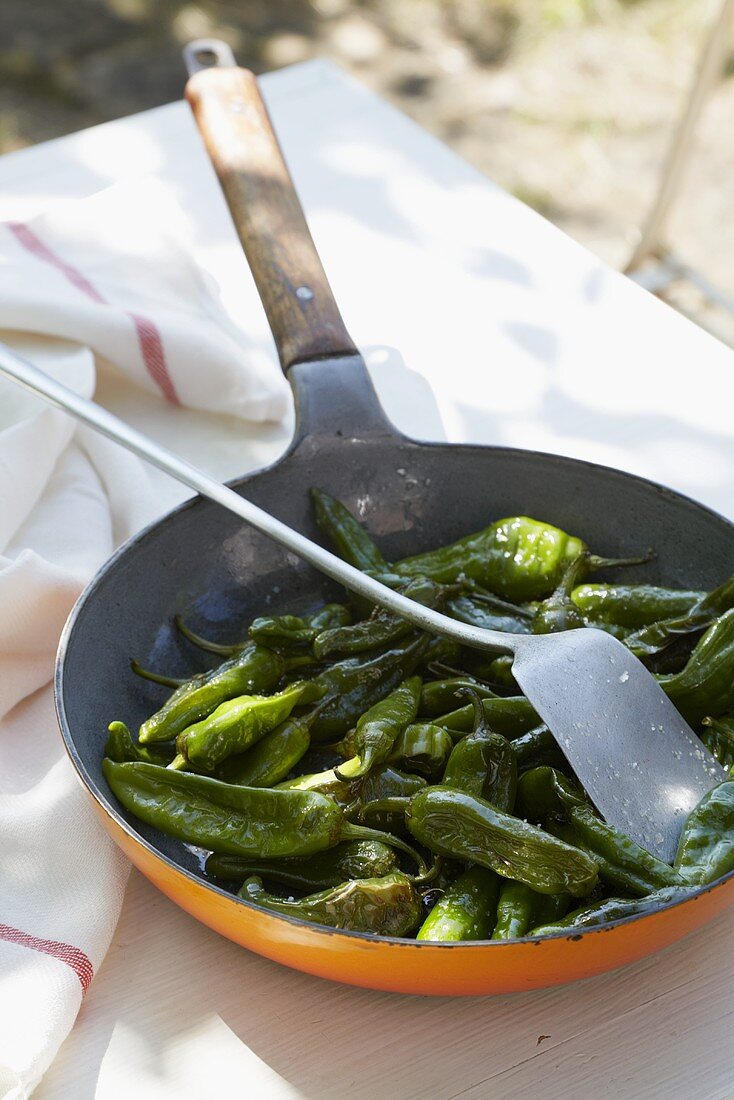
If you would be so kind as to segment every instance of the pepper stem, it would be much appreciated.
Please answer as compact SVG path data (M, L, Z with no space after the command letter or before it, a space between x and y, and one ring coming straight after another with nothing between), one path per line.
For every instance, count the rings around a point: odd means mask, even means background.
M475 601L482 603L501 613L502 612L524 619L531 620L533 613L521 605L515 604L504 600L490 592L484 590L473 582L466 582L466 587Z
M186 639L199 648L205 651L225 656L232 656L243 648L243 643L226 645L217 643L204 638L193 631L185 624L181 615L174 616L174 622L178 630Z
M406 796L394 796L375 800L367 803L362 806L359 814L360 818L372 813L387 812L405 812L410 801L410 798Z
M482 699L478 692L473 688L468 686L464 686L457 689L454 694L458 698L464 698L469 700L473 708L473 726L472 733L476 733L484 726L484 712Z
M188 762L182 754L178 753L167 767L168 770L182 770L186 768L188 764Z
M130 668L135 674L149 681L169 687L176 688L182 685L186 681L183 679L175 678L156 673L146 669L138 663L135 659L130 659Z
M645 554L640 556L627 558L607 558L592 554L587 555L586 562L589 571L593 571L606 568L613 568L645 564L650 561L655 557L655 551L650 547Z
M420 854L410 845L392 834L379 830L347 822L342 826L341 840L352 839L375 840L397 849L407 854L415 861L419 871L419 876L422 881L429 874L429 870ZM410 799L405 799L406 806Z
M431 882L436 878L442 867L443 861L441 855L435 855L432 864L425 874L414 876L409 876L414 886L422 886Z

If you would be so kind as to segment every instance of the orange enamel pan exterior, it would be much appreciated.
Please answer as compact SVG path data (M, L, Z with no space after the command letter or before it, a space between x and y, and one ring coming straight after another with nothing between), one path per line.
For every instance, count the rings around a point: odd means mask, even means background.
M308 487L319 486L345 502L363 521L389 561L452 541L501 516L525 514L549 521L584 538L596 553L627 558L653 546L657 557L635 571L634 581L710 590L734 572L734 528L730 522L684 496L640 478L578 460L506 448L420 444L399 434L384 416L366 370L344 328L251 74L230 67L197 73L186 91L206 140L266 309L282 363L294 392L297 419L294 443L280 462L232 485L252 502L311 538L319 538L309 504ZM130 656L167 675L188 677L201 667L202 657L172 627L173 616L182 612L192 628L220 643L238 639L248 621L268 607L274 612L312 608L325 599L341 599L340 591L297 559L211 502L196 498L140 533L115 554L81 595L62 636L56 671L57 711L67 750L106 828L133 863L172 900L197 919L237 943L288 966L337 981L386 990L424 994L485 994L538 988L591 976L626 964L670 944L709 921L734 901L734 874L676 904L580 934L539 940L435 945L335 931L265 912L207 881L200 853L133 820L113 798L100 771L107 724L120 718L134 729L163 703L165 691L130 674ZM477 370L491 370L490 357Z

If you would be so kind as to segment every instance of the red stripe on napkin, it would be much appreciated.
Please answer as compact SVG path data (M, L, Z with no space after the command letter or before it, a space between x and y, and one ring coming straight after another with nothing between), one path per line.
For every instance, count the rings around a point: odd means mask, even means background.
M167 399L174 404L181 404L168 370L161 335L153 321L142 315L127 312L135 327L143 360L149 373ZM7 222L7 226L21 245L38 258L48 263L64 275L70 283L96 303L104 305L109 304L89 280L77 269L65 261L46 245L27 224L20 222Z
M0 923L0 939L49 955L60 960L70 967L76 974L80 982L83 995L87 992L94 974L93 967L87 955L80 949L68 944L56 941L45 940L7 925Z

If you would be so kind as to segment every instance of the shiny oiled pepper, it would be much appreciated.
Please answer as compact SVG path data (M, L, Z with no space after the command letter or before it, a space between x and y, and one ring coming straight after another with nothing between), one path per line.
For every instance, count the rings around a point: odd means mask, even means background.
M406 576L422 575L445 584L454 582L464 575L506 600L519 603L544 598L556 587L567 565L587 549L582 541L549 524L524 516L517 516L499 520L479 532L463 537L452 544L405 559L392 565L394 572Z
M616 889L641 896L666 886L679 885L681 880L674 870L623 833L599 818L575 784L551 768L541 767L525 773L520 779L518 801L528 819L542 822L548 832L588 854L599 865L599 878Z
M696 645L686 665L680 672L661 678L660 683L670 700L690 723L697 724L706 716L717 716L734 711L734 608L722 615L706 632Z
M334 742L352 728L366 710L391 692L401 681L410 676L423 658L429 639L427 635L422 635L383 652L348 658L325 669L310 681L333 699L320 715L312 730L312 740L316 743Z
M399 764L408 771L417 773L430 779L443 773L453 747L452 738L443 728L431 723L413 723L396 739L389 758L391 762Z
M404 772L391 765L387 764L370 772L358 785L358 795L359 801L346 811L350 819L368 814L371 825L376 828L393 833L406 833L404 813L377 812L371 813L370 804L383 800L396 798L401 799L410 797L426 785L426 780L421 776Z
M191 766L201 771L210 772L228 756L242 753L267 733L282 723L297 705L311 702L320 697L320 691L309 681L300 681L271 696L244 695L221 704L207 718L186 728L176 740L177 756L171 767Z
M332 847L344 840L378 840L408 853L424 871L423 861L402 840L347 821L342 810L333 799L313 791L252 788L229 784L190 772L174 771L145 763L115 763L105 758L102 766L105 777L113 793L127 810L146 823L184 841L217 853L267 859L311 855Z
M530 632L532 620L532 613L524 608L500 599L492 594L479 591L474 588L465 593L448 599L446 603L446 613L457 620L486 629L499 630L507 633L526 634Z
M277 783L275 789L284 790L290 790L311 791L329 796L342 806L351 806L355 799L354 792L350 791L350 785L337 779L333 768L321 772L306 774Z
M110 723L108 728L109 734L105 747L104 755L118 763L137 761L145 762L161 766L167 766L173 758L174 752L158 751L145 748L135 743L129 730L124 723L117 721Z
M497 875L484 867L473 867L462 873L438 900L418 931L416 939L420 941L439 942L474 940L486 940L490 937L495 921L499 888Z
M668 903L681 900L691 892L684 887L673 887L660 889L641 898L628 899L622 898L609 898L582 906L560 919L533 928L529 934L533 938L571 931L578 931L654 910Z
M625 643L634 654L641 658L653 656L686 636L705 630L719 617L734 606L734 577L708 594L684 614L663 620L640 628L625 638Z
M464 694L471 695L474 712L474 727L472 732L452 749L442 780L443 785L483 798L500 810L510 813L514 807L517 779L517 765L515 756L507 739L488 730L484 716L481 697L470 689L464 689Z
M701 591L685 591L644 584L638 585L618 585L598 583L586 583L574 589L572 599L590 625L603 624L636 629L675 616L686 614L708 594Z
M314 655L320 660L333 655L347 655L361 653L394 644L414 629L410 622L378 606L369 617L351 625L337 627L325 630L316 637L313 646ZM417 603L430 608L439 608L446 599L447 588L424 578L416 578L407 584L403 583L399 587L403 595Z
M658 859L627 836L598 818L589 807L579 806L570 811L567 817L548 817L545 823L546 830L568 843L587 852L598 864L600 880L608 886L632 895L641 897L666 886L681 885L681 879L671 867Z
M213 854L206 861L205 869L208 874L225 879L242 881L252 875L273 881L292 889L307 892L335 887L350 879L380 877L396 869L396 857L393 849L377 840L345 841L335 847L301 859L258 860L226 855Z
M526 819L541 824L551 815L567 812L571 807L578 805L588 805L588 800L581 786L552 767L540 766L523 773L519 780L517 790L517 811Z
M404 937L416 928L422 913L420 896L407 876L397 871L381 877L351 880L336 887L295 900L287 900L267 893L258 877L249 878L238 893L241 898L269 911L330 927L352 931L397 937Z
M498 687L505 693L510 692L514 694L519 694L520 690L518 685L513 676L512 669L514 658L509 655L500 655L487 663L486 668L482 668L482 674L493 686ZM474 671L478 671L475 665Z
M541 720L529 701L523 696L500 697L483 698L483 709L487 723L491 729L511 739L519 736L539 725ZM436 724L446 729L453 735L455 740L462 734L472 729L473 711L471 706L464 706L440 717L434 718Z
M248 786L263 787L273 786L285 778L310 747L310 730L320 711L329 700L324 700L305 715L291 715L284 721L262 737L246 752L233 755L223 761L216 770L216 776L224 781Z
M310 492L319 529L328 537L339 556L362 571L388 572L388 566L379 550L362 526L342 503L320 489L312 488Z
M387 761L397 740L416 716L422 683L420 677L414 676L406 680L385 698L376 703L361 716L351 739L354 755L335 769L337 778L351 782L364 776L375 767Z
M584 896L592 890L597 880L597 863L585 853L516 818L497 810L485 800L439 785L429 787L413 796L406 809L406 821L413 836L433 853L487 867L502 876L524 882L540 893L549 894L567 892L574 896Z
M541 766L548 765L561 770L568 767L566 759L548 727L543 724L515 738L510 742L510 746L515 756L519 775L529 769Z
M138 738L142 744L173 739L187 727L211 714L222 702L246 694L263 693L272 689L284 673L287 666L282 656L251 642L228 661L218 667L183 684L172 694L163 707L141 725Z
M459 693L462 688L474 688L482 698L494 699L499 697L492 689L474 677L467 674L462 674L443 679L425 683L422 688L419 706L419 714L420 718L437 719L457 709L460 698ZM466 728L471 728L472 715Z
M676 871L686 884L701 885L712 882L734 869L734 780L729 779L709 791L688 817L684 825L674 865Z
M260 644L286 652L302 650L311 646L317 636L324 631L347 626L351 621L351 613L346 606L334 603L326 605L314 612L303 616L286 615L261 617L254 620L248 631L250 638Z
M538 605L532 621L532 634L547 634L585 627L586 623L580 610L572 598L572 593L579 580L588 569L587 553L582 553L568 564L555 591Z
M380 799L398 797L409 797L426 786L426 780L420 776L404 772L389 764L374 770L359 783L359 798L365 803Z
M503 940L520 938L526 935L536 925L557 919L563 916L567 909L570 900L568 894L541 895L525 884L507 879L501 884L497 908L497 918L492 935L492 939Z
M699 735L702 742L723 767L730 768L734 763L734 716L729 715L718 718L707 717L703 719L703 729Z

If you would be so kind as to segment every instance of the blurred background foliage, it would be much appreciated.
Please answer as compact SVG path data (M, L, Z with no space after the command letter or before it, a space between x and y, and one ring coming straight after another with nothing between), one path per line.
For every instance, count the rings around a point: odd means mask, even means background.
M614 265L622 266L653 194L662 157L683 96L692 76L702 35L717 0L197 0L1 0L0 13L0 151L7 151L179 98L184 80L180 45L194 37L214 35L228 40L241 62L260 73L319 56L333 60L402 109L486 173ZM734 296L732 205L734 198L734 140L730 121L734 112L734 63L729 65L706 111L683 193L670 226L677 251ZM690 290L681 290L683 308L706 313ZM716 330L717 319L698 316Z

